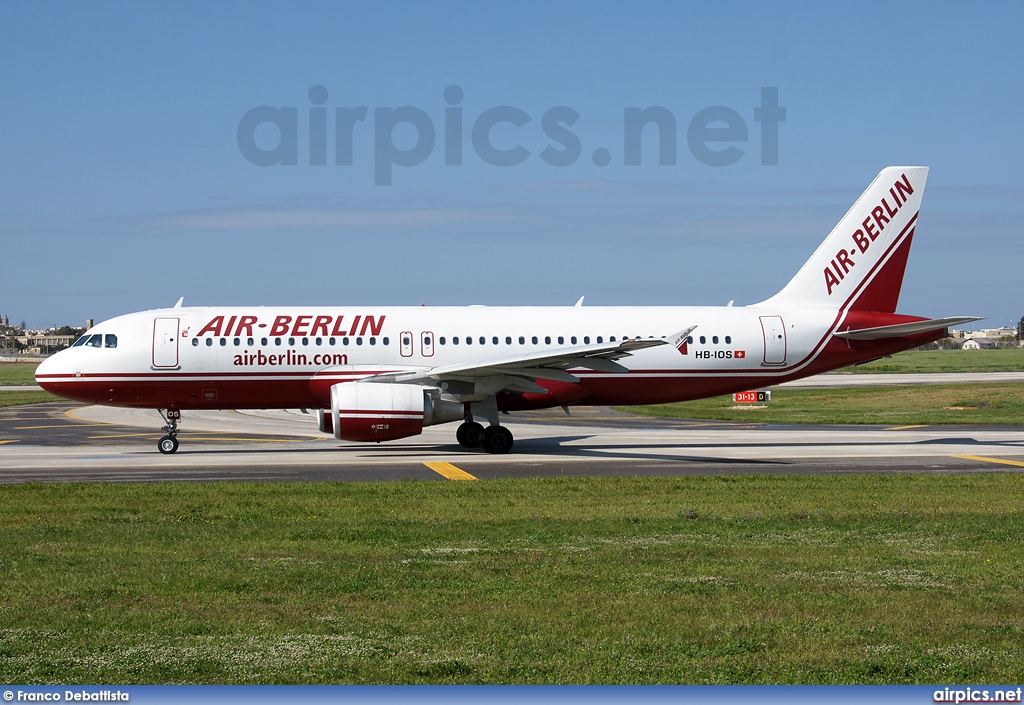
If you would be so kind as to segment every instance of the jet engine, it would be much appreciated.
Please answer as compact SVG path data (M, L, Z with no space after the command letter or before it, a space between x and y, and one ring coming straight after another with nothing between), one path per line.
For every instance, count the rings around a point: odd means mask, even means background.
M463 404L452 398L447 398L436 388L392 383L348 382L331 386L331 404L330 417L324 410L318 413L318 425L322 431L332 432L337 439L360 442L376 442L392 440L420 434L424 426L463 419Z

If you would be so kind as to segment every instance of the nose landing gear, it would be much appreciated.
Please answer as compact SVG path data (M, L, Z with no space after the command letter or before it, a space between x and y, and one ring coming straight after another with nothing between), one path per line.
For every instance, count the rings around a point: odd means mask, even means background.
M161 408L159 411L167 424L161 428L168 434L159 439L158 444L159 451L163 454L174 454L180 445L176 437L178 432L178 423L181 417L181 413L179 410L169 409L165 412Z

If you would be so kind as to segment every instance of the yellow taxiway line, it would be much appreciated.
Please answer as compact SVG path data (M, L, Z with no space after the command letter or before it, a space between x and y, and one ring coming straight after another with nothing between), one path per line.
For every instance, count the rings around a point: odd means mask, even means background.
M927 424L922 424L920 425L908 425L890 427L883 429L887 431L908 430L909 429L924 428L928 426Z
M5 444L13 443L17 443L19 441L16 439L12 440L0 440L0 445Z
M476 477L466 472L447 462L424 462L425 466L450 480L477 480Z
M1024 467L1024 462L1000 458L968 455L959 455L954 457L962 459L973 460L1014 466L1019 467Z

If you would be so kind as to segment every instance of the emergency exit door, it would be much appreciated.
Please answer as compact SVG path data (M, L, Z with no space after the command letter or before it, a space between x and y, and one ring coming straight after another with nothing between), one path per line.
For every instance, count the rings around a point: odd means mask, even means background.
M764 338L764 353L763 364L768 365L780 365L785 364L787 352L786 335L783 320L780 316L761 316L760 320Z
M171 318L154 318L152 363L153 368L178 368L178 349L179 317Z

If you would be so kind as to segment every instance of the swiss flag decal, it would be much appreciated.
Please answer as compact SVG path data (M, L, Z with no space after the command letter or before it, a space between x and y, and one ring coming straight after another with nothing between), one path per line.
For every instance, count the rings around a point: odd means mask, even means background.
M745 351L743 350L736 350L734 353L734 358L737 359L741 359L745 358Z

